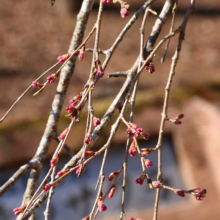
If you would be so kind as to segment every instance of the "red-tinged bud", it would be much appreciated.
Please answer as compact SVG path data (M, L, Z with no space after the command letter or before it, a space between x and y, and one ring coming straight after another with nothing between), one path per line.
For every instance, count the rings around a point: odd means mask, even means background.
M85 157L93 156L95 154L94 151L86 151L85 153Z
M149 8L148 7L148 11L155 15L157 15L157 12Z
M115 191L115 187L113 187L115 186L111 187L111 189L108 195L109 198L112 198L114 195Z
M131 137L135 136L134 135L130 129L128 127L127 132L127 134Z
M96 75L102 75L103 73L103 71L102 66L100 61L98 59L98 67Z
M47 83L53 83L56 79L58 77L58 73L55 73L47 77Z
M108 177L109 181L112 181L115 176L118 175L119 172L112 172Z
M122 18L126 18L124 17L129 16L129 13L126 8L121 8L121 9L120 13Z
M198 189L191 190L189 191L193 193L191 194L195 196L196 200L203 200L203 199L206 195L205 194L207 193L206 189L201 190L200 188L196 188Z
M178 120L177 120L173 123L178 125L181 124L182 124L182 122Z
M104 204L103 200L102 199L98 199L97 203L99 211L102 212L107 210L107 208Z
M144 161L147 168L151 168L152 165L153 167L153 162L147 159L144 160Z
M62 176L63 175L69 171L69 169L65 169L60 171L56 174L59 176Z
M55 156L51 159L50 163L52 168L55 167L55 166L57 163L59 159L59 154L55 154Z
M149 138L149 133L142 132L140 133L141 137L142 138L146 140L150 139Z
M152 149L150 148L143 148L141 149L142 153L142 156L145 156L151 153L152 151Z
M184 117L184 114L180 114L178 117L178 119L180 119Z
M78 57L80 61L82 61L84 57L85 50L85 46L82 46L81 50L80 51L79 57Z
M161 186L160 182L156 181L152 181L152 184L154 188L160 188Z
M21 205L23 206L17 207L13 209L14 215L18 215L24 211L26 207L26 205Z
M70 56L70 54L66 54L59 56L57 59L59 63L61 63L67 60Z
M67 106L69 107L66 107L67 112L71 114L75 108L71 106Z
M100 120L96 117L93 117L93 123L95 127L101 124Z
M142 157L145 157L147 154L145 152L141 152Z
M76 170L76 174L79 176L82 175L85 170L85 165L83 163L82 167L80 167Z
M86 145L90 145L88 144L92 142L92 137L90 135L88 138L87 136L84 140L84 142Z
M152 62L148 65L150 66L146 66L146 71L147 69L149 73L152 74L154 71L155 73L155 67L153 63Z
M83 220L89 220L90 216L88 216L82 219Z
M44 85L36 81L33 81L32 84L33 87L38 88L42 88L43 86Z
M136 179L135 183L140 185L140 187L143 183L145 178L145 173L141 173L143 174L137 179Z
M59 138L60 140L64 140L65 137L69 129L70 128L66 128L60 135Z
M129 149L129 153L131 157L134 157L135 156L137 151L135 143L135 141L133 140Z
M103 3L110 3L110 0L103 0Z
M128 220L136 220L132 217L129 217Z
M173 192L177 195L181 197L185 197L185 191L184 190L174 189Z
M49 183L47 184L43 187L43 191L45 192L49 190L51 187L51 185Z

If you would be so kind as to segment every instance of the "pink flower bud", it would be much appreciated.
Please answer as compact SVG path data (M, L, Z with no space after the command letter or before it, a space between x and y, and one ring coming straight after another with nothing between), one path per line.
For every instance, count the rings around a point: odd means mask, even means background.
M107 208L104 204L102 199L98 199L97 203L99 211L102 212L107 210Z
M59 63L61 63L67 60L70 56L70 54L66 54L59 56L57 59Z
M160 188L161 186L160 182L156 181L152 181L152 184L154 188Z
M207 193L206 189L201 190L200 188L196 188L198 189L190 190L194 196L195 196L196 200L203 200L203 198L204 198L206 193Z
M88 138L87 136L84 140L84 142L86 145L90 145L88 144L92 142L92 137L90 135Z
M24 211L26 207L26 205L21 205L23 206L17 207L13 209L14 215L18 215Z
M141 132L140 134L143 139L148 140L149 138L149 133Z
M65 169L60 171L56 174L59 176L62 176L63 175L69 171L69 169Z
M44 85L36 81L33 81L32 84L33 87L38 88L42 88L43 86Z
M111 189L109 193L108 197L111 198L114 196L115 191L115 187L113 187L115 186L111 187Z
M71 114L75 108L71 106L67 106L69 107L66 107L67 112Z
M78 57L80 61L82 61L84 57L85 50L85 46L82 46L81 50L80 51L79 57Z
M145 174L143 172L142 175L137 179L136 179L135 183L140 185L140 187L143 183L145 178Z
M173 192L177 195L181 197L185 197L185 191L184 190L174 189Z
M152 165L153 167L153 162L147 159L144 160L144 161L147 168L151 168Z
M119 172L112 172L108 177L109 181L112 181L113 179Z
M128 220L136 220L132 217L129 217Z
M126 8L121 8L120 14L121 12L121 17L124 18L127 16L129 16L129 13Z
M59 138L60 140L64 140L65 137L69 129L70 128L66 128L60 135Z
M134 157L136 155L137 149L136 151L135 141L132 141L131 145L129 149L129 153L131 157Z
M95 127L101 124L100 120L98 118L94 117L93 118L93 123Z
M173 123L178 125L181 124L182 124L182 122L178 120L177 120Z
M59 154L55 154L55 156L51 159L50 163L52 168L55 167L55 166L57 163L59 159Z
M80 167L76 170L76 174L80 176L81 175L82 175L85 170L85 165L83 163L82 167ZM81 169L81 173L80 171Z
M85 157L93 156L95 154L94 151L86 151L85 153Z
M58 73L55 73L47 77L47 83L53 83L56 79L58 77Z
M184 117L184 114L180 114L178 117L178 119L180 119Z
M142 148L141 151L143 151L142 154L142 156L145 156L151 153L152 151L152 149L150 148Z
M154 71L155 73L155 67L153 63L152 62L148 65L150 66L146 66L146 71L147 69L149 73L152 74Z
M103 71L102 66L100 61L98 59L98 67L96 75L102 75L103 73Z
M45 185L43 189L44 192L48 191L51 187L51 185L49 183Z

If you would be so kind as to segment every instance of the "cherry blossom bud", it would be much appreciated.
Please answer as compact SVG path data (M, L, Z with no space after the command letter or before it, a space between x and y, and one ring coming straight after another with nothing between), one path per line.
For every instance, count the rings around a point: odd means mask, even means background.
M185 197L185 191L184 190L174 189L173 192L177 195L181 197Z
M60 140L64 140L65 137L69 129L70 128L66 128L60 135L59 138Z
M88 216L82 219L83 220L89 220L90 216Z
M85 165L84 164L76 170L76 173L78 176L82 175L85 170ZM80 172L80 170L81 170L81 171Z
M100 120L96 117L93 117L93 123L95 127L101 124Z
M55 167L55 166L57 163L59 159L59 154L55 154L55 156L51 159L50 163L52 168Z
M129 16L129 13L126 8L121 8L120 14L121 12L121 17L124 18L127 16Z
M128 220L136 220L132 217L129 217Z
M137 151L135 143L135 141L133 140L129 149L129 153L131 157L134 157Z
M154 188L160 188L161 186L160 182L156 181L152 181L152 184Z
M112 198L114 195L115 191L115 187L113 187L115 186L111 187L111 189L108 195L109 198Z
M51 187L51 185L49 183L47 184L43 187L43 191L45 192L49 190Z
M32 81L32 86L36 88L42 88L43 86L44 85L36 81Z
M145 156L151 153L152 151L152 149L150 148L143 148L141 149L142 153L142 156Z
M79 57L78 57L80 61L82 61L84 56L85 50L85 46L82 46L81 50L80 51Z
M145 178L145 173L141 173L143 174L137 179L136 179L135 183L140 185L140 187L143 183Z
M26 207L26 205L21 205L23 206L17 207L13 209L14 215L18 215L24 211Z
M57 59L59 63L61 63L67 60L70 56L70 54L66 54L59 56Z
M206 193L207 193L206 189L201 190L200 188L196 188L198 189L190 190L194 196L195 196L196 200L203 200L203 198L204 198Z
M60 171L56 174L59 176L62 176L63 175L69 171L69 169L65 169Z
M81 99L83 97L80 95L75 96L73 99L71 99L69 103L70 103L72 107L75 107Z
M98 59L98 67L96 75L102 75L103 73L103 71L102 66L100 61Z
M85 157L93 156L95 154L94 151L86 151L85 153Z
M147 69L149 73L152 74L154 71L155 73L155 67L153 63L152 62L148 65L150 66L146 66L146 71Z
M47 77L47 83L53 83L56 79L58 77L58 73L55 73Z
M87 145L89 145L90 142L91 144L92 138L90 135L88 138L87 136L84 140L84 143Z
M178 120L177 120L173 123L178 125L181 124L182 124L182 122Z
M112 181L113 179L119 172L115 172L117 171L113 172L108 176L109 181Z
M144 160L144 161L147 168L151 168L152 165L153 167L153 162L147 159Z
M140 133L141 137L142 138L146 140L150 139L149 138L149 133L142 132Z
M102 199L98 199L97 203L99 211L102 212L107 210L107 208L104 204L103 200Z
M178 119L180 119L184 117L184 114L180 114L178 117Z

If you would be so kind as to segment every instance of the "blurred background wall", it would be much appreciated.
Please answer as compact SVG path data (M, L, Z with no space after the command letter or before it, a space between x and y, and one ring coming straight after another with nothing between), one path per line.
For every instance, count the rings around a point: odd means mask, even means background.
M172 187L188 189L199 187L207 189L208 193L204 201L197 201L189 196L184 199L162 194L161 205L159 211L159 219L219 219L219 199L220 189L219 160L220 152L219 148L220 118L219 110L220 102L220 69L219 56L220 40L219 36L220 4L217 0L201 0L196 2L196 8L189 21L187 27L186 34L171 91L168 112L170 118L174 117L181 113L185 114L182 125L178 126L168 123L165 128L166 136L164 144L164 166L165 178ZM18 3L10 0L1 2L0 11L0 117L4 114L9 107L35 78L56 62L57 56L66 53L72 35L81 1L59 0L51 7L49 1L30 1L24 0ZM31 159L37 148L46 123L56 86L55 83L38 96L33 97L34 89L25 96L0 126L0 180L1 186L18 167ZM149 142L142 143L144 147L155 147L160 122L164 93L164 89L168 75L171 61L177 41L176 37L171 40L165 63L159 63L164 50L164 46L159 50L154 60L156 72L152 75L144 71L139 82L139 89L135 111L134 122L152 135ZM107 78L106 73L121 70L126 70L131 67L139 52L139 31L141 23L140 18L129 31L113 56L105 72L105 76L99 81L93 94L95 98L94 107L97 116L101 118L125 79L119 78ZM68 211L66 219L81 218L88 213L94 199L93 190L98 173L99 159L90 165L91 172L87 171L87 176L92 182L82 188L78 196L74 197L76 188L80 186L80 180L72 176L64 185L57 188L59 196L64 195L63 207L73 211L75 207L88 211L79 213ZM141 171L141 165L133 167L132 164L138 163L138 158L130 158L130 173L128 177L131 191L137 193L137 198L146 192L146 196L141 200L127 203L127 216L131 215L144 219L152 219L152 213L154 201L154 194L145 186L137 186L134 182ZM107 4L104 8L100 42L100 48L108 49L129 18L121 19L119 4ZM20 204L25 187L27 175L16 186L10 189L0 200L0 219L9 220L13 214L10 210ZM64 106L68 106L68 101L82 90L88 76L91 63L91 54L87 53L82 63L78 62L67 95ZM118 162L123 161L122 156L124 152L126 133L122 125L113 143L113 147L106 170L106 175L113 171L111 165L118 154ZM85 128L83 122L85 118L85 113L82 117L82 123L77 124L73 130L73 135L66 141L75 153L80 148ZM179 26L190 1L179 1L174 29ZM94 9L91 14L85 35L89 32L96 19L98 4L95 0ZM111 217L106 213L106 219L116 219L120 208L113 203L108 205ZM143 4L143 0L129 0L130 6L130 16ZM146 41L156 18L154 15L149 15L146 25ZM66 112L64 108L58 129L59 134L67 126L69 121L64 117ZM171 20L171 14L163 28L159 39L169 32ZM100 141L96 145L97 149L104 143L109 131L107 127ZM164 1L158 0L152 8L159 13ZM53 219L61 219L55 204ZM56 145L54 141L49 152L47 164ZM74 199L66 202L68 192L71 191ZM117 196L114 201L120 201L120 185L118 185ZM156 153L151 157L155 164L155 169L152 174L156 171ZM64 152L62 163L68 161L68 156ZM94 38L90 38L87 47L92 47ZM85 209L82 198L90 202ZM115 147L121 149L119 154ZM92 195L88 200L88 195Z

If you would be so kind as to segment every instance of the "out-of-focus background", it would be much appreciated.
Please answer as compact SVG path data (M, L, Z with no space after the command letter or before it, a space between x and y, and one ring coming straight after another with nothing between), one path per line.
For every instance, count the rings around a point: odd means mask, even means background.
M197 201L191 195L184 198L176 197L172 192L162 191L159 212L159 219L181 220L186 219L219 219L220 191L219 159L220 153L219 143L220 125L220 64L219 60L220 42L219 34L220 10L220 4L218 0L201 0L196 2L196 7L188 23L185 37L170 95L168 112L170 119L181 113L185 114L182 125L166 124L163 146L164 151L163 161L164 183L180 189L206 188L208 193L203 201ZM16 3L11 0L1 2L0 14L0 118L9 107L34 79L56 62L57 56L66 53L72 35L81 1L57 0L52 8L49 1L32 1L24 0ZM34 154L40 141L50 111L50 107L56 88L56 82L46 88L40 95L33 97L34 89L25 96L0 126L0 181L1 185L23 164L29 161ZM150 141L140 142L140 147L154 147L156 144L161 115L165 87L169 71L171 61L177 41L177 36L171 40L165 63L159 63L165 47L159 50L154 60L156 72L152 74L144 71L139 82L137 100L135 110L134 122L151 134ZM85 173L79 179L72 173L56 190L52 206L52 219L80 219L89 214L91 208L95 198L95 186L101 161L100 155L90 163ZM118 48L107 68L104 76L97 84L93 94L95 99L94 104L95 115L101 118L104 113L123 83L124 78L108 78L107 73L130 68L138 55L140 32L141 16L128 32L123 41ZM140 186L134 183L141 173L141 166L137 155L133 158L129 158L127 195L125 204L126 210L126 219L131 215L135 218L139 217L145 220L152 219L155 190L148 189L147 184ZM101 32L100 49L108 49L128 20L130 16L124 19L120 18L120 8L118 4L105 4ZM26 185L27 174L0 199L0 219L8 220L13 219L12 209L20 205ZM77 61L75 71L67 95L64 106L68 105L69 100L83 90L83 86L87 79L91 62L91 54L86 53L85 58L82 62ZM121 126L110 151L105 172L106 176L111 172L119 169L123 162L126 136L125 126ZM106 202L109 212L102 213L98 216L103 219L117 219L120 212L121 188L121 179L119 179L115 197ZM84 122L86 114L82 114L82 122L74 127L72 135L66 141L75 153L81 146L85 129ZM179 1L174 29L180 25L190 1ZM85 37L91 29L97 17L98 1L96 2L90 16ZM143 4L143 0L128 0L130 7L129 11L131 15ZM146 41L156 18L154 15L149 15L146 24ZM64 107L58 129L59 134L67 126L69 121L64 116L66 112ZM150 176L156 178L157 154L153 153L149 157L155 164L149 171ZM169 32L171 20L171 14L164 25L159 39ZM56 144L54 140L48 155L47 167L43 171L41 178L45 175L49 166L49 158L54 151ZM98 149L104 143L109 132L108 127L96 145ZM164 1L159 0L151 7L159 13ZM64 151L59 169L69 158ZM86 46L92 48L94 38L92 37ZM37 212L37 217L42 218L43 208Z

